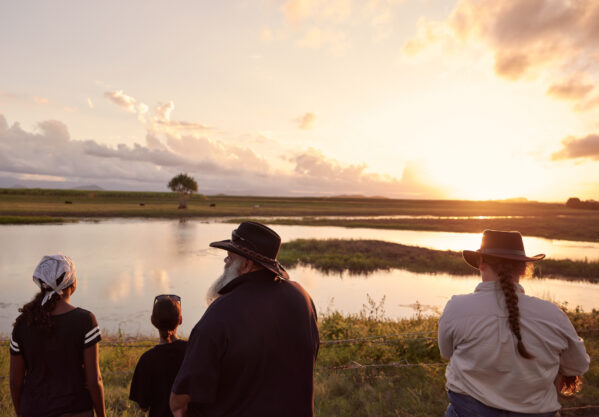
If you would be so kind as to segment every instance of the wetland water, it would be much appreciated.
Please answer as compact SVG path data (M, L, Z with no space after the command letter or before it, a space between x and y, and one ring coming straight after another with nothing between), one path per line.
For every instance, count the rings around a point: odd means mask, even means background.
M77 266L79 282L71 302L94 312L102 328L115 335L119 328L126 334L155 335L149 318L154 295L162 293L175 293L182 296L183 317L182 334L187 335L205 310L204 294L211 283L222 272L224 251L207 247L210 242L228 238L235 224L189 220L183 223L176 220L114 220L57 225L0 226L0 335L8 336L19 307L38 291L30 276L34 268L44 254L63 253L72 257ZM477 277L455 277L445 274L429 275L397 270L375 273L367 276L327 275L307 267L290 269L290 275L311 294L319 311L337 309L347 313L358 313L367 302L367 293L376 303L386 296L384 307L387 317L409 317L416 313L413 306L418 300L424 311L441 310L451 295L471 292L479 281ZM338 228L333 227L285 226L274 225L274 229L287 241L300 238L340 238L375 239L445 250L476 249L480 243L480 234ZM581 306L587 311L599 307L599 284L542 279L522 283L528 294ZM599 259L599 243L555 241L544 239L524 237L528 254L545 253L551 258Z

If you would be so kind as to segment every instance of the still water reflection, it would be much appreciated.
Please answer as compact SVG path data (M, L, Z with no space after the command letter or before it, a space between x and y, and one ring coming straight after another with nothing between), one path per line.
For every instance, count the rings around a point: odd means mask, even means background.
M222 271L224 252L207 246L210 242L227 238L235 225L215 222L159 220L116 220L55 225L0 226L0 333L5 336L9 334L19 306L31 298L37 289L31 279L32 270L43 255L60 252L72 256L78 268L79 284L72 302L94 312L103 328L115 334L119 329L128 334L154 334L149 318L153 297L160 293L176 293L182 295L184 320L181 331L187 335L205 309L204 295L210 284ZM327 276L310 268L301 267L289 271L293 279L299 281L311 294L319 311L338 309L348 313L358 313L367 301L367 293L377 302L386 296L385 310L388 317L408 317L414 314L413 304L417 301L426 309L441 309L452 294L471 292L478 282L477 277L459 278L443 274L435 275L416 274L398 270L357 277L344 274ZM477 248L480 242L480 235L451 233L348 229L333 227L273 226L286 241L298 238L370 238L443 249ZM555 280L527 281L524 286L529 294L582 306L587 310L599 307L599 285ZM553 257L586 256L590 259L599 259L599 244L551 241L526 237L525 244L531 253L544 252Z

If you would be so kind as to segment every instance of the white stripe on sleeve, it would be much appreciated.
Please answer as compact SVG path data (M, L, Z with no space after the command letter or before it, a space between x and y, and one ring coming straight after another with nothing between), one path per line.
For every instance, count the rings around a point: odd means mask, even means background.
M10 347L15 353L19 353L20 351L19 345L12 339L12 336L10 342Z
M96 332L92 334L84 340L84 344L86 344L93 340L94 339L100 336L100 329L98 328L96 328Z
M84 337L87 338L93 333L95 333L98 329L99 331L99 326L96 326L96 327L89 331Z

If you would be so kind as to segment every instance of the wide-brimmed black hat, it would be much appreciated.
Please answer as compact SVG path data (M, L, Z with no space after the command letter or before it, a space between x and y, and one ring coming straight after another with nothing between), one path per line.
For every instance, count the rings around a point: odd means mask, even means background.
M464 258L467 263L478 270L481 255L491 256L497 258L507 259L528 262L538 261L544 258L545 254L539 254L532 257L528 257L525 252L521 234L517 231L508 231L484 230L482 238L481 246L477 251L465 250L462 253Z
M263 266L283 278L288 278L288 274L277 259L281 244L281 238L277 233L268 227L260 223L249 221L244 221L232 233L232 238L227 240L219 241L210 243L211 247L223 249L235 253L251 260Z

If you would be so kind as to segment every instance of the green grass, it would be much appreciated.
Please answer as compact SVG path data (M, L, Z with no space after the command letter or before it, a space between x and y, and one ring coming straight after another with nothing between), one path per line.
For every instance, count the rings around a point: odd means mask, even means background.
M39 216L0 216L0 225L5 224L57 224L70 222L77 221L74 219L67 219L59 217Z
M437 317L417 314L411 319L392 320L385 317L384 300L376 302L369 298L361 313L347 316L335 311L320 315L319 327L322 343L315 370L315 413L317 417L350 416L354 417L419 416L425 417L442 415L447 405L444 371L445 363L440 357L436 340ZM129 385L134 368L140 355L154 343L144 340L122 341L122 340L103 341L100 348L100 364L104 380L108 416L142 416L136 405L128 400ZM582 392L574 400L562 401L565 407L599 404L599 332L590 331L599 328L599 311L585 312L575 310L567 313L577 330L585 339L585 346L592 359L590 371L585 374ZM7 377L0 380L0 417L13 416ZM0 375L8 375L9 347L5 341L0 352ZM412 367L358 367L358 364L417 364ZM356 338L372 338L367 341L333 344L325 342ZM565 413L564 415L586 415Z
M283 244L278 257L281 263L288 267L293 267L299 264L308 265L326 273L333 273L347 272L351 274L360 274L369 273L379 270L388 270L394 268L407 270L418 273L445 273L455 275L474 275L478 272L466 264L462 256L461 252L436 250L376 240L353 240L331 239L326 240L310 239L299 239ZM582 279L594 282L599 282L599 262L546 259L535 264L534 276L538 277L576 279Z

